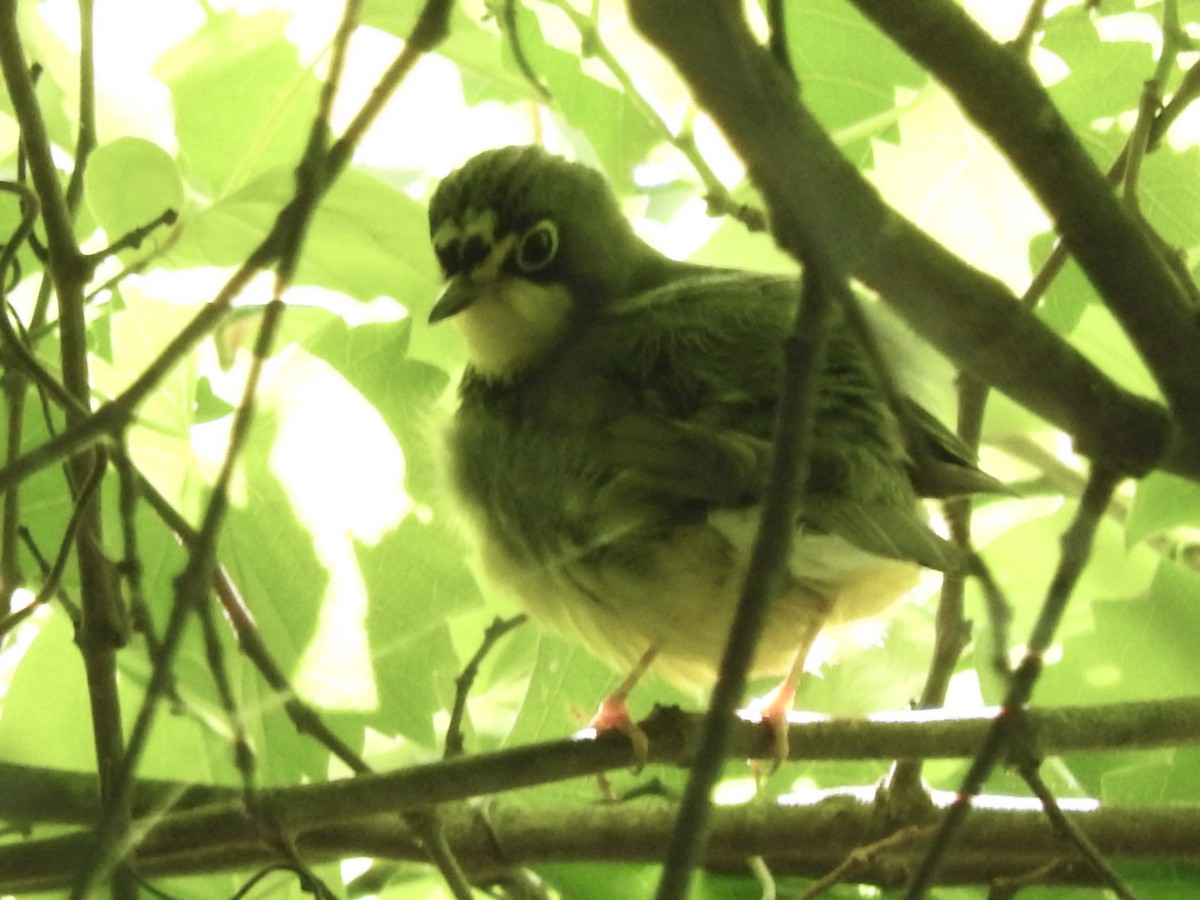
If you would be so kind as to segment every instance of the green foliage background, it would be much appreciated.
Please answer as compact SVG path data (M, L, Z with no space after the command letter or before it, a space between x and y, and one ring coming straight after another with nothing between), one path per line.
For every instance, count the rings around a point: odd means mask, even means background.
M344 739L381 768L437 759L457 676L494 615L515 612L475 586L459 539L445 523L434 474L433 423L447 412L463 353L452 332L424 324L440 280L425 231L424 204L438 177L487 145L537 140L600 166L613 180L644 236L675 253L756 270L789 267L768 237L704 216L702 179L662 130L690 136L728 189L753 202L736 160L655 54L633 36L617 3L600 4L599 35L638 88L630 93L598 58L580 56L580 34L556 1L517 6L519 44L552 101L521 72L493 17L471 2L456 7L450 37L417 71L318 210L303 255L218 553L276 659ZM93 251L174 207L180 220L102 267L87 314L96 401L113 396L136 377L260 240L288 200L317 100L331 10L220 11L182 0L98 7L99 146L90 161L77 235ZM1016 177L924 72L840 0L789 3L790 47L807 103L888 200L959 253L1021 293L1053 243L1047 223ZM1043 705L1165 698L1199 693L1200 585L1188 553L1189 529L1200 526L1200 495L1195 484L1155 474L1122 495L1126 517L1107 520L1035 698ZM1077 464L1053 430L1000 397L988 414L986 465L1024 489L981 508L976 528L988 562L1015 604L1014 639L1028 635L1078 493ZM127 440L135 463L170 503L195 522L220 455L267 289L256 283L214 336L174 369L142 408ZM1142 84L1154 71L1163 4L1106 0L1097 13L1068 2L1048 20L1034 54L1058 105L1105 168L1129 135ZM65 611L52 605L0 645L0 760L93 772L85 677ZM469 753L571 734L618 679L578 649L528 625L511 634L487 660L469 703ZM897 610L885 640L806 684L799 705L835 716L902 709L920 692L932 646L935 597L932 591ZM237 785L230 743L198 634L189 634L175 672L180 709L158 720L142 775ZM1127 802L1200 801L1196 749L1090 754L1056 762L1058 794ZM1145 214L1193 272L1200 246L1200 120L1184 118L1168 142L1145 160L1139 190ZM342 774L321 746L295 732L273 695L225 634L226 658L252 736L261 784L293 784ZM1085 280L1069 263L1037 312L1120 383L1152 397L1155 387ZM31 55L45 67L37 89L55 143L68 159L75 140L78 89L70 30L55 26L64 4L24 2L19 17ZM419 3L368 2L347 88L361 94L413 24ZM144 505L136 514L145 597L160 629L186 552ZM48 468L22 485L22 523L46 557L56 552L72 509L60 469ZM556 866L539 873L570 898L646 896L654 874L642 867ZM971 601L976 637L953 682L951 703L967 710L999 700L982 605ZM886 774L882 763L794 763L770 779L769 790L871 783ZM1197 871L1164 866L1134 872L1149 897L1192 896ZM140 639L119 655L124 710L136 710L151 666ZM33 306L42 264L25 248L9 301L23 319ZM165 883L179 897L230 896L244 876L214 875ZM117 65L124 15L149 18L137 37L147 69ZM595 797L591 781L525 791L521 802L551 804ZM0 96L0 167L15 172L17 135L8 96ZM436 896L436 877L418 867L381 895L392 898ZM697 897L757 897L751 879L706 878ZM651 680L634 697L635 714L658 702L700 705ZM26 405L23 446L36 447L50 435L40 403ZM104 486L110 556L120 557L115 485ZM53 318L32 339L40 359L58 367ZM936 787L954 790L965 765L942 763L927 770ZM1064 468L1039 470L1027 448L1049 449ZM15 203L0 199L0 236L16 227ZM31 590L39 584L37 561L25 550L21 564ZM1181 2L1180 16L1193 32L1200 2ZM731 763L728 778L745 787L749 770ZM1021 791L1013 779L998 774L991 789ZM280 878L272 896L300 895ZM652 772L678 788L680 771ZM943 889L938 897L979 896L974 891ZM69 596L79 591L73 571L62 585ZM638 780L618 772L618 789Z

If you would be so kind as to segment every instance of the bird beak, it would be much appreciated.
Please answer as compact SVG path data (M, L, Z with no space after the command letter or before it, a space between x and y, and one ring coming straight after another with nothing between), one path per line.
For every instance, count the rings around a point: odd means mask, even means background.
M433 324L453 316L470 306L479 296L479 287L470 278L461 273L450 277L430 312L428 321Z

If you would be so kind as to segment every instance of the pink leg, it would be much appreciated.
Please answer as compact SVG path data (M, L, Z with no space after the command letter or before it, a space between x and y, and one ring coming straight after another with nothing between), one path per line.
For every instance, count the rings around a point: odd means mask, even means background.
M789 755L788 715L793 709L797 685L803 674L804 666L812 646L824 623L823 617L808 630L784 680L768 694L751 702L749 709L771 732L773 747L771 764L767 774L773 774Z
M598 735L610 731L616 730L626 734L633 746L637 761L636 769L640 771L648 757L648 741L645 734L629 714L627 703L629 694L657 656L658 650L652 646L643 655L629 674L613 692L602 701L597 711L588 724Z

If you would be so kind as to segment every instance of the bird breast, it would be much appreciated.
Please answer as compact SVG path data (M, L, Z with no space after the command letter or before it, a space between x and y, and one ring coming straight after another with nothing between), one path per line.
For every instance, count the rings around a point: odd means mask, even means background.
M476 299L453 319L465 339L471 366L484 377L500 380L508 380L537 362L556 346L568 324L572 305L569 291L562 285L537 283L517 277L502 275L480 289Z

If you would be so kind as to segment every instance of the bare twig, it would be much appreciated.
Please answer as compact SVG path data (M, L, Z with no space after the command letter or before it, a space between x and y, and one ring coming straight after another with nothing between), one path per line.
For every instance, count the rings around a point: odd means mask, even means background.
M1025 708L1043 664L1043 655L1050 644L1074 586L1089 556L1095 531L1119 478L1109 471L1098 467L1093 469L1075 517L1062 539L1062 555L1041 610L1028 642L1026 655L1014 673L1001 711L963 780L955 801L947 811L930 847L910 881L906 896L915 900L925 895L970 810L970 799L980 792L986 779L1019 730L1026 728L1028 712Z
M140 246L147 237L160 227L173 225L178 219L178 212L173 209L166 209L158 216L147 224L134 229L100 251L87 255L87 259L94 265L107 258L115 255L127 249L134 249Z
M554 99L548 88L538 76L528 59L519 32L517 14L517 0L501 0L498 18L502 32L507 39L517 66L526 80L543 102L550 102Z
M1030 4L1019 32L1011 44L1013 50L1022 56L1028 56L1032 48L1034 39L1043 22L1047 0L1031 0Z
M18 124L34 187L39 197L48 245L47 272L54 285L59 315L63 386L78 404L67 408L68 423L83 423L91 395L83 289L92 271L74 236L74 215L82 196L82 182L87 159L95 142L94 77L91 0L80 0L80 125L72 177L65 194L59 179L45 123L34 89L17 25L15 0L6 0L0 4L0 64ZM87 678L101 791L114 840L123 840L132 818L126 797L118 786L125 750L115 664L116 649L126 640L126 617L102 549L102 508L98 500L81 505L83 512L76 534L75 547L80 577L82 618L76 636ZM92 454L82 454L67 460L67 481L77 504L95 464ZM112 882L114 900L134 900L138 890L130 872L122 868Z
M286 822L320 825L324 814L346 820L504 792L631 766L634 752L623 736L613 735L594 740L560 740L310 786L277 789L272 797L305 799L283 817ZM966 715L913 711L882 717L795 722L789 726L789 758L795 760L889 760L901 757L960 759L974 757L996 720L996 709ZM1166 701L1032 709L1025 712L1025 724L1038 750L1047 756L1115 749L1127 751L1200 744L1200 696ZM0 818L33 823L90 823L97 812L97 776L0 762L0 779L7 789L0 793ZM703 714L661 708L639 723L649 739L649 762L686 766L703 726ZM238 803L242 797L239 789L140 779L134 785L135 807L142 816L170 807L184 810L211 803ZM774 743L759 724L736 719L728 759L767 758L775 751Z
M462 755L464 748L462 726L468 697L483 661L500 639L510 631L526 622L529 617L524 614L520 614L507 619L496 618L486 629L479 648L467 663L456 680L456 692L447 729L443 757L449 759Z
M1078 847L1103 884L1124 900L1136 900L1134 894L1109 864L1087 835L1062 809L1040 775L1037 764L1032 761L1027 761L1018 766L1018 772L1041 802L1045 812L1059 834Z
M657 862L669 840L674 809L670 804L574 804L532 807L498 803L485 824L476 810L462 805L446 811L445 828L449 841L484 879L513 865L574 861ZM747 857L758 853L776 874L820 878L838 865L854 850L882 838L871 804L846 796L835 796L813 804L723 807L713 812L713 835L704 862L716 870L743 869ZM321 861L363 856L418 861L425 857L415 833L398 825L391 814L381 818L358 813L351 804L331 803L332 789L357 789L362 779L345 779L335 785L302 785L267 794L292 830L309 866ZM1063 861L1061 844L1041 810L980 810L963 838L962 850L944 872L943 883L985 883L999 878L1029 875L1049 861L1058 864L1041 875L1043 884L1096 885L1096 876L1088 867ZM137 865L146 877L287 862L286 857L237 806L215 806L163 817L142 846ZM1114 807L1072 814L1108 858L1163 861L1193 859L1200 836L1200 810L1193 803L1150 807ZM0 890L21 896L62 886L62 859L76 858L88 842L84 832L0 845ZM858 881L893 888L913 857L913 850L898 848L883 852L856 875ZM538 763L527 757L528 772L538 773ZM493 831L507 855L498 858ZM322 794L317 803L310 803L307 794ZM576 742L574 749L585 752L592 748Z
M577 11L569 0L543 0L567 15L580 34L582 44L587 54L599 60L618 82L624 95L665 140L681 153L699 176L711 215L729 215L740 221L751 231L763 231L766 227L766 218L762 211L736 201L701 154L688 127L676 133L643 95L628 72L604 42L593 19Z
M699 747L680 806L677 823L656 894L657 900L672 900L686 896L693 871L703 853L711 807L711 795L727 751L736 711L743 702L747 675L765 620L768 603L777 591L791 553L791 541L808 478L812 431L816 418L820 374L824 365L826 328L832 312L833 292L840 290L817 250L806 260L802 292L793 328L784 346L784 370L779 399L772 469L745 581L718 673Z
M96 493L105 471L107 459L105 454L97 453L92 471L79 491L58 552L53 563L45 574L42 585L35 597L23 608L0 619L0 639L53 597L58 591L62 576L70 559L71 551L82 524L88 514L88 508Z
M250 742L241 711L237 703L230 681L220 637L214 621L211 604L201 604L196 610L201 624L207 665L217 691L229 726L234 752L234 762L243 782L243 791L248 795L255 789L256 758ZM156 665L161 663L156 659Z
M839 883L853 879L858 872L871 866L878 855L888 851L912 846L923 841L931 834L932 830L929 826L906 826L883 838L853 850L839 865L798 895L794 900L813 900Z
M45 556L27 528L21 526L19 530L21 541L38 566L43 579L49 578L52 567L50 562ZM73 626L77 629L82 616L81 611L77 603L60 586L57 597Z
M32 366L35 371L42 371L41 366L27 349L9 319L9 305L5 285L10 269L15 271L18 251L31 232L39 211L36 195L21 183L2 181L0 191L15 194L20 201L21 219L0 252L0 344L6 369L11 364L10 359L18 360L23 369ZM5 492L0 524L0 615L10 613L13 593L21 583L18 534L20 523L20 495L17 490ZM21 451L25 402L25 382L18 374L15 370L7 373L3 380L7 421L4 456L6 462L16 459Z
M787 37L786 16L786 10L783 0L769 0L767 7L767 16L769 24L769 33L768 46L773 57L782 70L796 83L797 79L791 59L790 50Z

